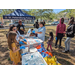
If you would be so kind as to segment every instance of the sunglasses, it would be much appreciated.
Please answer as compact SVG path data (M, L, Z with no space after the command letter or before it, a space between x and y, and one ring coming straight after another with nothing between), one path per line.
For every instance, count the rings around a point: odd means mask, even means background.
M16 30L18 29L14 29L12 30Z

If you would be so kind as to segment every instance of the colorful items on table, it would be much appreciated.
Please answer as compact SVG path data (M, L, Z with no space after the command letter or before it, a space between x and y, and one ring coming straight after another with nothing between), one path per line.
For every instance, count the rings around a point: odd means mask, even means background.
M44 44L42 42L41 47L44 47Z
M40 45L35 48L39 49L41 48L41 43Z
M40 52L40 53L48 65L62 65L59 63L57 63L57 58L56 60L55 56L52 56L54 55L50 52L49 52L44 48L43 44L40 45L36 48L38 48L38 52ZM40 46L41 46L41 47L40 48Z
M40 52L40 53L43 57L43 58L47 56L50 57L52 57L53 56L51 52L48 52L42 45L41 47L41 43L38 47L36 47L38 52Z
M47 51L48 52L44 52L50 56L48 57L52 56L51 57L53 56L52 53Z
M48 56L49 55L44 52L41 52L41 54L43 57L44 58Z
M34 40L38 43L41 41L38 40Z
M25 46L20 46L20 49L25 49Z
M22 44L27 44L27 40L25 39L22 40L24 41L19 41L20 46Z
M59 63L57 63L57 57L56 59L54 55L52 58L48 57L45 57L44 59L48 65L62 65Z

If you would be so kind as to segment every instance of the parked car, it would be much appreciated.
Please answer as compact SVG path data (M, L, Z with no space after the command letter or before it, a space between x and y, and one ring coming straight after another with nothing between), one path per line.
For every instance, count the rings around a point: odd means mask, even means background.
M4 23L0 22L0 28L3 28L3 24Z
M13 25L17 26L18 24L18 22L13 22L15 23L10 23L9 26L12 25ZM25 25L23 21L22 23L24 25Z
M49 21L45 24L51 24L52 22L53 21Z
M51 23L51 25L55 25L59 24L59 21L55 21Z

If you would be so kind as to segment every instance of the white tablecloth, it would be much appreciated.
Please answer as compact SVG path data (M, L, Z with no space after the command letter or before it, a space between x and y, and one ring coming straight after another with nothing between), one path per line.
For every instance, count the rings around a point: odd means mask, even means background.
M29 50L27 46L26 49L22 49L23 53L30 52L27 54L22 56L22 65L47 65L47 64L39 52L37 52L36 48L33 47L43 42L42 40L37 38L38 37L31 37L29 38L25 38L27 41L27 45L24 46L30 45L29 46ZM32 52L34 53L31 53Z
M47 64L39 52L34 52L36 53L30 53L22 56L22 65L47 65Z

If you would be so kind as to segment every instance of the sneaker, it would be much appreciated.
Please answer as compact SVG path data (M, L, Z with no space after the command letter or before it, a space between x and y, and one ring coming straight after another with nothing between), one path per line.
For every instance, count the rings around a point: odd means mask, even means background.
M59 46L59 48L64 48L61 46Z
M68 53L68 51L61 51L64 53Z
M69 52L71 50L66 50Z
M49 49L46 50L49 51Z
M57 48L57 46L54 47Z

